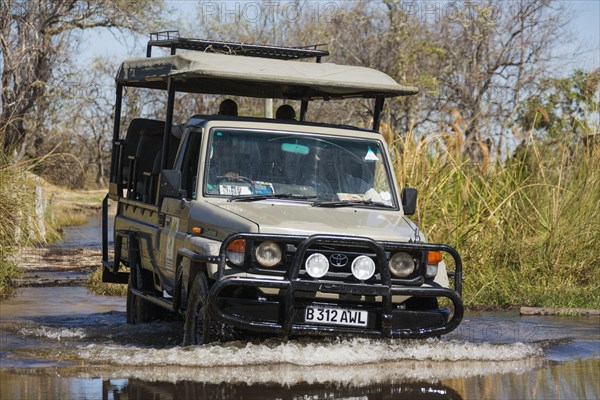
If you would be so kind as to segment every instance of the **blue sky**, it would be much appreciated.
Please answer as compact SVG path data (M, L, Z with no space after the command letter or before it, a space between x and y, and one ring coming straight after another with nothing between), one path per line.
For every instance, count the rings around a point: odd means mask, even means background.
M578 43L560 47L556 50L561 53L569 53L579 49L579 54L573 58L562 58L556 66L557 74L567 74L574 69L581 68L588 70L600 68L600 0L568 1L568 3L573 13L573 18L570 27ZM135 56L144 57L147 36L126 34L122 35L106 30L97 30L85 33L83 41L79 49L80 53L77 59L79 64L84 65L97 56L110 59L117 63L126 57ZM192 1L181 0L177 1L167 1L167 5L171 10L170 14L175 21L178 16L188 24L199 23L198 19L200 3L205 7L211 7L215 5L235 10L236 5L240 10L240 2L218 0L214 1ZM332 2L320 1L322 2L313 1L314 4L324 5ZM172 29L174 26L165 26L165 29ZM290 0L282 0L283 4Z
M584 52L575 62L575 67L581 67L588 70L600 67L600 0L589 0L585 1L574 1L570 2L574 13L574 18L571 24L571 28L579 41L580 41Z

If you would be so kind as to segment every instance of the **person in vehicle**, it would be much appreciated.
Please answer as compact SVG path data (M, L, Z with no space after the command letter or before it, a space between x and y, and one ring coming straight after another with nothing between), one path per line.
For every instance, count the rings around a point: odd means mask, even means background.
M286 104L279 106L276 112L276 119L285 120L296 120L296 115L295 111L292 106Z
M209 185L209 192L219 188L219 183L226 182L231 185L234 181L239 185L248 186L249 181L254 180L258 177L259 169L261 161L261 152L258 144L252 137L248 137L227 132L220 132L214 135L211 145L211 149L209 157L209 173L208 177Z
M218 115L231 116L238 116L238 108L237 104L234 100L230 99L226 99L221 102L221 103L219 107Z

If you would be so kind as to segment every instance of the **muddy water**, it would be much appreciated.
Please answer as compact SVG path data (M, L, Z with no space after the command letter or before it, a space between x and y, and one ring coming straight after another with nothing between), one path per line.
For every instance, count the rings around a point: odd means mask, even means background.
M429 399L539 398L544 399L600 399L600 317L521 317L514 313L468 313L458 330L440 340L382 341L362 339L295 340L285 341L274 339L258 342L232 342L185 348L179 346L183 327L181 322L155 323L133 326L125 324L124 298L95 296L82 287L23 287L13 299L0 303L0 399L54 398L59 399L198 399L392 399L396 398ZM94 241L70 232L79 244L95 246Z

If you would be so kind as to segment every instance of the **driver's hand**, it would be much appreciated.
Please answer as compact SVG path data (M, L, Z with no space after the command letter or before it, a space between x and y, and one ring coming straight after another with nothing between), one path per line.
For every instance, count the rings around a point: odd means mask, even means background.
M240 175L238 173L234 172L229 172L225 174L225 178L226 177L229 179L239 179L240 177Z

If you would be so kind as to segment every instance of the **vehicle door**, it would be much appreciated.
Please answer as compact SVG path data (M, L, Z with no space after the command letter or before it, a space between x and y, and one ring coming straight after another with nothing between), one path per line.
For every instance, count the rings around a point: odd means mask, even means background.
M184 239L189 232L189 216L192 202L196 197L196 185L199 165L202 130L198 128L192 128L184 134L175 168L181 172L181 191L179 197L165 197L160 205L159 222L160 227L159 250L158 256L162 272L161 282L163 289L170 293L174 285L176 270L177 255L178 249L182 247Z

